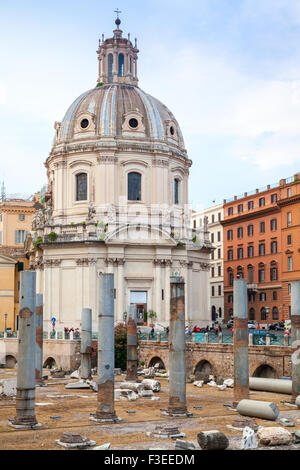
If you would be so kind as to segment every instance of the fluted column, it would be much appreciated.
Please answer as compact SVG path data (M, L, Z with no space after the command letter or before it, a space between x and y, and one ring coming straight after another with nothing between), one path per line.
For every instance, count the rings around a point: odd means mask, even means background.
M157 315L157 320L160 321L162 320L162 293L161 272L161 268L162 260L156 259L154 260L155 272L155 297L154 308Z
M124 268L125 260L123 259L117 259L117 263L116 261L117 267L117 320L121 322L123 318L123 314L125 310L124 303Z
M169 323L170 305L170 269L172 264L172 260L165 260L165 280L164 305L164 316L163 321Z

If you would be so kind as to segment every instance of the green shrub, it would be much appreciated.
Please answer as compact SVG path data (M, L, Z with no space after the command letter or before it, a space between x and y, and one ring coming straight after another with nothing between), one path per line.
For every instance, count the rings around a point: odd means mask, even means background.
M48 237L49 241L54 242L55 242L57 238L57 234L54 232L52 232L48 234Z
M98 82L96 87L99 87L103 86L103 82Z
M37 248L38 248L41 243L43 242L43 238L42 237L38 237L36 241L34 243L34 247Z

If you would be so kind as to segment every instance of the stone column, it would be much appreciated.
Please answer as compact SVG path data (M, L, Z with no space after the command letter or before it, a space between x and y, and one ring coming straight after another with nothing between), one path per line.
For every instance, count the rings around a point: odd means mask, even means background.
M118 259L117 262L117 293L117 320L122 322L123 318L123 314L125 310L124 305L124 268L125 260L123 259Z
M84 308L82 311L82 317L81 340L81 379L87 380L92 378L91 369L91 364L92 342L92 310L89 308Z
M234 336L233 340L234 360L234 401L239 402L240 400L249 398L249 374L248 351L248 319L247 296L247 286L246 279L234 279L234 302L233 306L234 316Z
M114 274L100 274L99 287L99 304L98 327L98 405L95 418L91 417L90 419L98 422L109 422L114 423L120 420L116 415L114 407Z
M291 344L293 352L292 357L292 401L294 402L300 393L300 354L299 350L300 344L300 280L296 281L291 281L291 324L292 328L291 333Z
M137 305L130 305L128 313L127 332L127 372L126 381L130 381L137 382L138 380L137 374L138 360L138 352L137 347L138 349L137 326Z
M164 318L163 320L169 324L170 308L170 269L172 262L171 260L165 260L165 290L164 301L165 305L164 314Z
M43 294L37 294L36 297L36 358L35 377L37 386L42 384L43 370Z
M35 378L36 346L35 316L36 302L36 273L31 271L23 271L20 276L19 325L18 358L17 384L16 407L16 416L11 425L16 428L31 428L38 425L35 415Z
M154 260L155 272L155 304L154 302L155 307L154 308L157 315L157 320L160 321L162 320L161 305L162 307L162 295L161 274L161 260L157 259Z
M171 277L171 284L170 319L169 346L169 405L168 409L164 414L175 417L184 417L191 416L191 414L187 412L186 399L186 369L185 346L185 312L184 307L185 303L184 286L184 279L181 277Z

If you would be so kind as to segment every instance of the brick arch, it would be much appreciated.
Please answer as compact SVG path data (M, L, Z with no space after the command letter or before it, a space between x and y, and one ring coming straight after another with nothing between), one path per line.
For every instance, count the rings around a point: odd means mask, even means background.
M14 368L17 362L17 359L15 355L11 354L7 354L5 358L5 368Z
M57 358L56 358L53 355L49 356L43 361L43 368L49 367L47 366L50 365L53 360L54 362L54 364L50 367L54 367L58 365L59 364Z
M211 375L217 375L218 377L219 372L214 360L211 360L211 358L206 356L202 356L204 357L197 357L197 359L194 359L193 362L193 375L195 371L198 364L202 363L201 362L205 363L205 362L209 363L212 369Z
M169 358L168 354L164 354L164 352L162 351L157 351L157 353L153 352L147 355L145 359L145 366L148 367L152 360L156 358L162 361L165 366L165 368L168 372L169 368Z
M273 378L278 378L281 374L273 363L271 363L271 361L266 360L264 361L258 361L249 367L249 372L251 377L255 377L254 373L261 368L265 367L273 369L275 373L275 377Z

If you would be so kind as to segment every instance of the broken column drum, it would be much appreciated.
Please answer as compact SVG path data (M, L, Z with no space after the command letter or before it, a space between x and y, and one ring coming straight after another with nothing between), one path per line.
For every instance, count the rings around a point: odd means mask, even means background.
M98 327L98 406L94 420L102 422L106 421L110 422L114 422L118 421L114 407L114 274L100 274L99 287L99 304Z
M36 298L36 273L29 271L23 271L20 276L19 323L18 358L17 384L16 405L16 416L12 424L13 426L30 427L38 424L35 416L35 375L36 353L36 339L35 320Z
M82 318L81 341L81 379L86 380L91 379L92 376L91 371L91 365L92 343L92 310L89 308L84 308L82 311Z
M127 372L126 381L137 381L138 377L137 378L138 358L138 349L137 326L137 305L130 305L129 311L129 315L127 325Z
M294 402L300 393L300 353L296 351L300 348L300 281L291 281L291 326L292 328L291 337L293 353L291 357L292 361L292 401Z
M171 294L170 303L170 320L169 343L169 403L168 410L163 413L172 416L187 416L191 414L187 412L186 399L186 369L185 346L185 306L184 283L184 279L180 277L171 277L171 281L170 290Z
M36 294L36 316L35 320L36 324L36 360L35 377L37 385L42 384L43 380L43 294Z
M234 279L234 302L233 306L234 316L234 339L233 343L234 357L234 398L235 402L239 402L240 400L249 398L249 372L248 349L248 317L247 294L247 284L245 278Z

